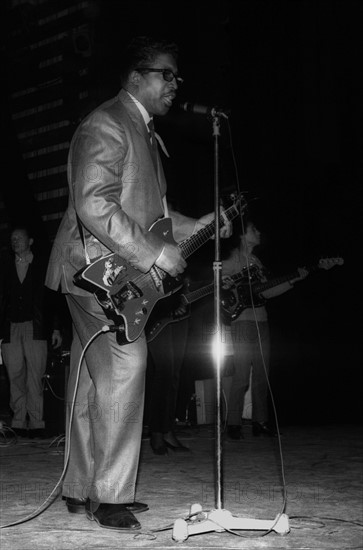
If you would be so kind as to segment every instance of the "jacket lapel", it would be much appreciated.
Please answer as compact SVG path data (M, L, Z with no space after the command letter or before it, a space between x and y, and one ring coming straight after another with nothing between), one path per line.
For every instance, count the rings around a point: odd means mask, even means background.
M157 144L154 151L150 140L149 133L144 120L138 108L135 103L129 95L124 89L121 89L119 93L119 98L127 110L130 117L135 127L138 132L145 140L149 149L152 160L160 183L158 166L160 161L158 158L157 148Z

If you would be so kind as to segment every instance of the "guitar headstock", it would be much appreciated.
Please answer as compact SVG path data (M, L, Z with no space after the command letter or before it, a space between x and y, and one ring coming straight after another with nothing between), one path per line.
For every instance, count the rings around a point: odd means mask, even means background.
M229 195L229 197L232 202L232 206L236 207L239 211L241 214L246 207L247 207L247 202L243 194L241 193L234 192Z
M332 258L323 258L319 260L318 267L322 269L328 270L337 265L343 265L344 263L344 259L340 257L334 257Z

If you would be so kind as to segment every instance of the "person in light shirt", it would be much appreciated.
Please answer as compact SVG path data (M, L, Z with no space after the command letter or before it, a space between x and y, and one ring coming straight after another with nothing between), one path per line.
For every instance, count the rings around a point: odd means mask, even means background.
M305 278L308 273L304 268L299 268L297 277L266 290L259 296L254 296L255 303L248 303L246 307L241 308L241 313L231 322L231 330L233 353L233 372L227 401L228 405L227 432L230 438L239 439L243 437L242 426L242 414L244 407L244 398L251 380L252 412L252 430L254 436L264 435L269 437L278 435L269 420L268 403L268 380L270 349L270 338L268 317L264 301L271 298L276 297L292 289L295 283ZM244 224L244 231L240 234L238 244L222 264L222 270L223 288L228 289L233 287L233 281L231 277L245 269L246 276L261 281L266 281L266 270L258 257L252 253L261 241L261 233L252 220L246 217ZM245 295L247 303L250 299L248 289ZM247 265L250 269L250 275L247 271Z

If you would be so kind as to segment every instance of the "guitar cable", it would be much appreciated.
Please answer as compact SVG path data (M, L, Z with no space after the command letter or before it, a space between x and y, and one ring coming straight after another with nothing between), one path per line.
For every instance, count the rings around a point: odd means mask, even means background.
M64 465L59 479L51 492L45 500L40 504L36 510L22 519L4 525L0 525L0 529L4 529L10 527L25 523L35 518L40 515L54 503L61 493L57 491L64 478L68 465L70 453L70 440L71 428L74 415L75 402L79 381L82 363L84 358L85 353L93 341L101 334L109 332L115 332L120 329L115 325L104 325L101 329L96 332L88 341L82 351L77 368L76 378L68 424L68 445L66 445L66 452L64 460Z

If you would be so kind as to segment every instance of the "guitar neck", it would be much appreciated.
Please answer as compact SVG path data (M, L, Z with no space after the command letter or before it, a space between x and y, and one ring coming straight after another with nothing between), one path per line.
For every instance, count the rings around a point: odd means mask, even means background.
M189 292L182 295L182 300L183 300L185 304L190 304L214 292L214 283L212 283L194 291Z
M275 277L266 281L255 281L254 278L256 271L253 265L250 267L251 272L249 274L246 267L239 272L231 276L234 283L241 283L246 286L249 284L248 280L251 279L252 288L254 293L257 294L291 280L299 277L300 275L298 269L292 272L281 276ZM304 268L309 274L322 269L328 270L337 265L343 265L344 261L343 258L337 257L339 258L330 258L322 259L316 264ZM242 281L247 279L247 282Z
M207 241L215 234L215 227L216 225L215 220L208 224L196 233L187 239L183 241L178 245L181 250L182 255L184 259L188 258L192 253L200 247ZM238 207L234 204L222 213L224 214L220 216L219 221L222 226L226 217L228 221L233 220L239 213Z
M271 279L265 282L261 282L253 283L253 292L257 294L286 282L299 276L299 272L297 270L287 274ZM210 284L190 292L184 293L180 296L185 305L191 304L200 299L213 293L214 291L214 283L210 283ZM236 283L246 278L246 274L245 269L229 277ZM319 269L319 266L313 266L305 268L309 273Z
M276 277L265 282L263 282L253 283L253 292L256 293L260 293L264 291L284 283L299 276L299 273L296 269L296 271L286 274L282 276Z
M298 269L290 273L270 279L265 282L261 282L253 283L253 293L260 293L264 291L279 285L296 278L300 275ZM303 268L310 273L311 273L320 269L320 265L314 265Z

